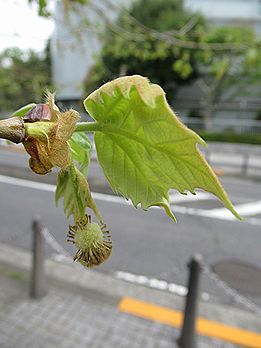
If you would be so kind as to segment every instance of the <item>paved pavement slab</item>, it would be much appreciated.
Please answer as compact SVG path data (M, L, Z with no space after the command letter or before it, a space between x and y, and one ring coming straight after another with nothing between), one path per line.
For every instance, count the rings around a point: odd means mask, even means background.
M39 300L28 299L28 284L24 274L1 268L0 276L0 344L1 348L12 348L16 347L23 348L70 348L75 347L79 348L86 347L99 348L103 347L108 348L173 348L177 347L175 342L179 334L178 330L172 327L119 312L116 306L112 306L105 298L98 300L87 293L81 295L57 286L50 286L47 296ZM204 338L200 338L200 347L234 347L229 344Z
M119 311L117 306L121 298L125 296L130 296L164 306L181 310L183 306L183 298L166 292L152 289L135 284L131 284L115 279L107 274L82 268L75 265L47 260L46 267L48 290L47 295L40 300L30 299L28 295L31 259L29 253L6 245L0 245L0 348L52 348L83 347L98 348L102 347L109 348L177 348L176 341L180 334L179 330L173 327L125 313ZM200 314L207 318L247 329L258 330L258 317L246 311L214 305L210 303L200 303ZM199 336L199 348L213 348L217 347L232 348L236 346L224 341Z

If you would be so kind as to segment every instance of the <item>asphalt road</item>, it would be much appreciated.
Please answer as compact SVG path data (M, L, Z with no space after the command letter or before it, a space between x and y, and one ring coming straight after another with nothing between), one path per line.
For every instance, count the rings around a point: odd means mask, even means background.
M261 195L261 183L257 182L228 178L222 178L224 185L235 205L241 207L242 215L246 215L246 222L233 221L230 215L225 213L220 203L208 195L200 195L196 200L190 196L185 200L178 201L174 195L173 200L179 202L171 206L178 220L177 224L173 223L161 209L152 209L147 212L134 208L120 200L115 199L111 196L98 196L97 204L112 234L114 244L112 256L98 270L116 273L120 271L126 272L136 275L143 275L150 279L162 279L171 283L186 284L187 274L187 269L186 265L191 256L196 253L201 253L209 266L215 265L218 261L231 260L240 261L260 269L261 265L261 211L260 207ZM68 223L60 206L56 209L54 201L53 186L46 186L25 187L24 182L12 178L10 172L11 182L4 176L0 176L0 242L14 245L27 249L31 249L31 225L33 216L40 214L45 224L53 235L68 252L73 255L76 249L65 241ZM201 283L203 290L217 297L221 302L237 304L237 300L226 295L223 290L219 289L214 282L204 275ZM249 279L245 276L244 281L250 283L243 294L257 303L261 305L261 289L253 289L255 284L259 284L258 279ZM18 154L12 154L19 164L23 167L25 162ZM47 250L48 255L54 252L48 245ZM240 282L240 273L235 280ZM4 162L2 156L1 169Z

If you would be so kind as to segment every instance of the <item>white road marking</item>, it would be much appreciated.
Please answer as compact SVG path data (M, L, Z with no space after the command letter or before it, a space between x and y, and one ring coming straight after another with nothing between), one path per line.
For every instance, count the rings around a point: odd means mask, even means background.
M227 220L236 221L236 218L225 208L219 208L217 209L213 209L208 212L208 216L211 218L215 218L223 220ZM234 208L237 210L237 207Z
M237 221L235 217L225 208L211 209L201 209L179 206L176 205L173 211L178 213L195 216L200 216L204 217L230 221ZM51 192L55 192L57 186L49 184L12 177L0 175L0 183L3 183L23 187L45 191ZM241 216L252 216L261 212L261 201L257 201L244 204L236 205L235 208ZM123 205L131 205L131 202L122 197L118 196L94 192L93 191L92 195L94 199L100 200L106 202L115 203ZM245 220L252 225L261 225L261 219L254 218L250 218ZM199 200L206 199L210 194L202 192L199 192ZM150 207L153 209L161 209L158 207Z
M247 216L251 216L256 215L261 213L261 201L255 201L257 202L252 202L239 205L237 205L237 211L240 215Z
M43 183L27 180L22 179L18 178L1 175L0 176L0 182L3 183L4 183L17 186L30 188L44 191L55 192L56 188L56 186L54 185Z
M55 192L56 186L54 185L33 181L26 180L18 178L0 175L0 182L13 185L35 189L52 192ZM213 197L211 194L203 192L198 192L197 195L187 194L189 195L181 195L177 193L173 194L174 193L170 194L170 199L171 203L178 203L183 201L187 201L204 200L209 199ZM131 202L122 197L114 195L105 194L101 193L93 192L92 194L94 199L105 201L105 202L118 203L126 205L131 205Z
M131 201L124 198L124 197L113 195L100 193L96 192L92 192L92 197L95 199L107 202L113 203L117 203L125 205L132 205Z
M242 217L253 216L261 213L261 201L257 201L255 202L251 202L243 204L240 204L235 207L238 214L242 216ZM219 218L225 220L235 220L235 217L225 208L220 208L216 209L213 209L209 211L210 217L214 217Z
M142 275L138 275L128 272L120 271L116 271L114 276L118 279L124 280L131 283L143 285L152 288L159 290L167 291L178 295L184 297L187 295L188 291L187 287L174 283L168 283L167 281L158 279L156 278L150 278L146 276ZM205 292L201 295L203 300L209 300L210 297L208 293Z

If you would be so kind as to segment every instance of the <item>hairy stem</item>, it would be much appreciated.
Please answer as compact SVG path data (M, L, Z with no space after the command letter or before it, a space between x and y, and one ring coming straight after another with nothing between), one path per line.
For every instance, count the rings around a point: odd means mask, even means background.
M78 122L76 126L75 132L92 132L101 130L101 126L98 123L94 122Z
M0 138L6 139L18 144L25 140L25 128L23 119L19 117L12 117L6 119L0 120Z
M20 143L24 141L26 136L38 137L38 139L41 135L39 129L45 128L49 129L50 125L50 122L39 122L41 121L30 123L25 123L21 117L11 117L11 118L0 120L0 138L7 139L15 143ZM75 131L78 132L91 132L98 131L102 129L101 125L95 122L78 122Z

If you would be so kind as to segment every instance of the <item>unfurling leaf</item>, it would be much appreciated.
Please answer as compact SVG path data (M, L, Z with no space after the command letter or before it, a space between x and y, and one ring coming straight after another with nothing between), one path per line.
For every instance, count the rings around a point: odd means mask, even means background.
M167 103L164 92L160 86L151 83L145 78L137 75L119 78L104 85L87 97L84 103L86 110L97 122L97 130L95 134L95 142L99 161L112 188L127 198L130 198L135 207L140 203L143 209L147 209L151 206L163 206L171 217L175 219L170 209L168 191L173 188L183 194L187 191L194 193L196 188L201 188L216 195L235 216L240 219L229 198L216 176L197 148L197 143L205 145L204 141L195 133L184 125L176 116Z
M36 106L36 104L34 103L30 103L32 104L28 104L20 108L13 113L12 116L13 117L17 116L18 117L22 117L26 115L32 108Z
M92 198L88 183L86 179L82 173L72 164L65 170L61 170L58 175L57 181L57 185L55 197L56 203L57 204L59 199L63 197L63 203L64 211L67 215L67 217L73 215L76 221L84 218L86 208L88 207L93 210L100 223L103 223L101 216L97 208L95 203Z
M87 176L88 172L88 167L90 162L91 150L91 142L85 133L81 132L79 133L74 133L70 139L69 142L72 157L77 163L78 161L78 167L81 172L86 176Z

